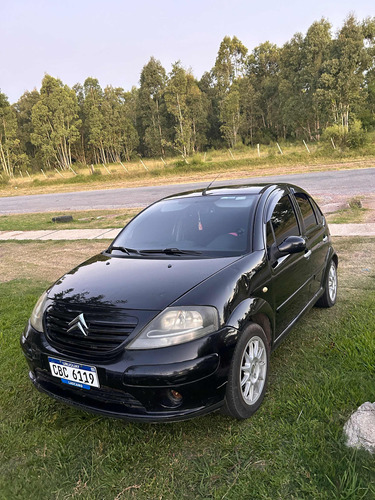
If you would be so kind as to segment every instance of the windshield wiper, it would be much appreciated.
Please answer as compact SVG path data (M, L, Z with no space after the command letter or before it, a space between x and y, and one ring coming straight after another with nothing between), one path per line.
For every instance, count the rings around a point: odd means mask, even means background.
M140 250L141 255L142 254L161 254L159 253L170 255L200 255L203 253L202 252L190 250L183 250L176 248L167 248L165 249L150 249Z
M113 250L117 250L127 254L128 255L130 255L132 253L138 254L140 253L138 250L126 247L120 246L111 246L113 247L109 247L107 250L108 253L112 252Z

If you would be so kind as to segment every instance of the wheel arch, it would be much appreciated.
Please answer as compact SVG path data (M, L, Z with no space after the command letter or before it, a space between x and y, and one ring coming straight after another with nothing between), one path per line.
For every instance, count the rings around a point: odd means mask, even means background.
M239 331L240 335L249 324L252 323L259 325L264 331L269 343L270 347L272 347L274 335L274 315L270 304L263 299L254 297L243 300L232 312L226 324L235 328Z

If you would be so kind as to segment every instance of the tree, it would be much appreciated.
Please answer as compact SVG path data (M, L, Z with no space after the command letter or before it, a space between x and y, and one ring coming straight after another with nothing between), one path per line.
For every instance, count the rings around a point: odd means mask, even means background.
M280 49L275 45L267 41L256 47L248 58L247 73L253 86L257 91L257 95L258 127L263 129L263 135L267 138L278 134L282 128L281 124L280 115L279 84L280 62Z
M169 76L165 92L165 99L168 111L173 117L176 124L175 128L174 147L185 157L189 154L191 137L191 132L190 121L188 118L188 112L186 99L187 95L187 84L188 80L186 71L182 67L180 61L179 61L172 65L172 70Z
M8 177L14 176L15 167L16 167L27 163L27 157L25 153L23 153L20 147L20 141L18 137L17 117L15 109L10 105L6 96L0 92L0 164L3 171Z
M238 85L240 97L240 102L239 100L241 118L239 131L242 137L242 140L247 144L253 144L254 140L254 135L257 125L257 117L259 113L258 108L259 96L259 92L256 91L254 85L249 77L246 77L239 80Z
M138 94L138 104L140 116L141 133L146 153L153 155L164 155L167 138L166 108L164 98L164 93L167 79L166 72L160 62L153 57L151 57L148 63L143 67L140 78L140 86Z
M224 138L230 147L235 147L238 140L238 132L241 124L240 105L240 93L237 85L233 85L221 103L220 119L222 122L220 129Z
M138 145L139 141L137 132L131 120L131 110L133 103L132 94L124 92L123 88L114 88L108 85L104 90L102 106L103 129L103 145L105 149L106 157L112 162L119 162L124 155L128 161L133 151Z
M370 68L372 63L369 52L364 43L366 39L373 40L373 34L368 31L368 27L358 22L352 13L347 18L336 39L333 41L330 56L323 66L323 71L320 80L320 87L319 92L321 96L329 101L333 120L337 124L343 126L347 131L349 127L349 116L350 112L356 105L360 105L363 101L365 97L363 90L364 73Z
M72 165L71 147L79 138L79 131L80 121L78 117L79 108L75 92L59 80L47 74L43 79L40 94L40 100L32 107L32 117L33 131L31 135L31 140L40 150L44 160L48 166L57 165L63 169L68 169Z
M245 69L246 55L248 50L237 37L230 38L228 35L221 42L218 53L213 70L215 76L217 81L217 84L221 91L221 93L225 93L236 79L244 75Z
M96 163L107 163L107 159L104 145L102 108L103 98L103 91L97 79L90 77L85 80L83 87L83 102L82 106L83 112L83 131L85 143L87 146L89 156L92 161Z
M17 135L20 141L20 148L25 153L32 163L36 162L37 150L31 139L31 135L33 131L32 118L32 109L39 100L40 99L40 95L38 91L34 89L32 92L27 91L22 95L14 106L17 115L18 129L18 133Z

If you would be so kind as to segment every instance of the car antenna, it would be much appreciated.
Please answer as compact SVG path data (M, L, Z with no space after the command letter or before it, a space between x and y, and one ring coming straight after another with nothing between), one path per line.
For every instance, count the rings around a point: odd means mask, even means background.
M219 173L209 184L203 191L202 194L202 196L206 196L207 195L207 191L211 186L217 179L220 175Z

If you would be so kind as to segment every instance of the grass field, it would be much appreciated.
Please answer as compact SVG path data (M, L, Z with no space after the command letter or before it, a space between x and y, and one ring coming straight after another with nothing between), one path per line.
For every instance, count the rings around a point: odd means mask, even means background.
M52 230L69 229L96 228L121 228L133 217L138 213L140 209L113 209L109 210L97 210L75 211L51 213L41 213L6 215L0 216L0 231ZM52 218L64 214L72 215L74 221L70 222L58 223L52 221Z
M276 144L261 147L261 152L259 158L256 147L243 147L239 150L222 150L199 154L189 158L187 163L181 158L151 159L138 160L121 164L99 165L93 166L94 174L90 166L73 165L73 171L62 171L53 170L22 173L16 172L14 177L8 181L4 176L0 177L0 196L10 196L25 194L50 193L79 190L102 189L118 187L192 182L206 180L210 183L216 175L220 175L220 180L241 177L297 173L374 166L375 162L375 144L371 144L362 150L333 151L315 144L310 145L310 154L302 144L282 144L283 155L278 150Z
M338 304L331 310L313 309L299 324L271 358L270 383L263 406L251 419L241 422L216 414L182 423L153 425L130 423L98 417L62 405L37 392L28 380L26 364L19 346L19 336L41 291L62 273L82 260L104 248L103 242L39 242L27 243L5 242L0 248L0 402L0 499L112 499L270 499L373 499L375 495L375 461L368 453L345 448L342 432L343 423L362 402L374 400L375 352L375 319L373 313L375 302L373 252L374 238L352 239L341 238L335 243L340 259L339 271L340 289Z

